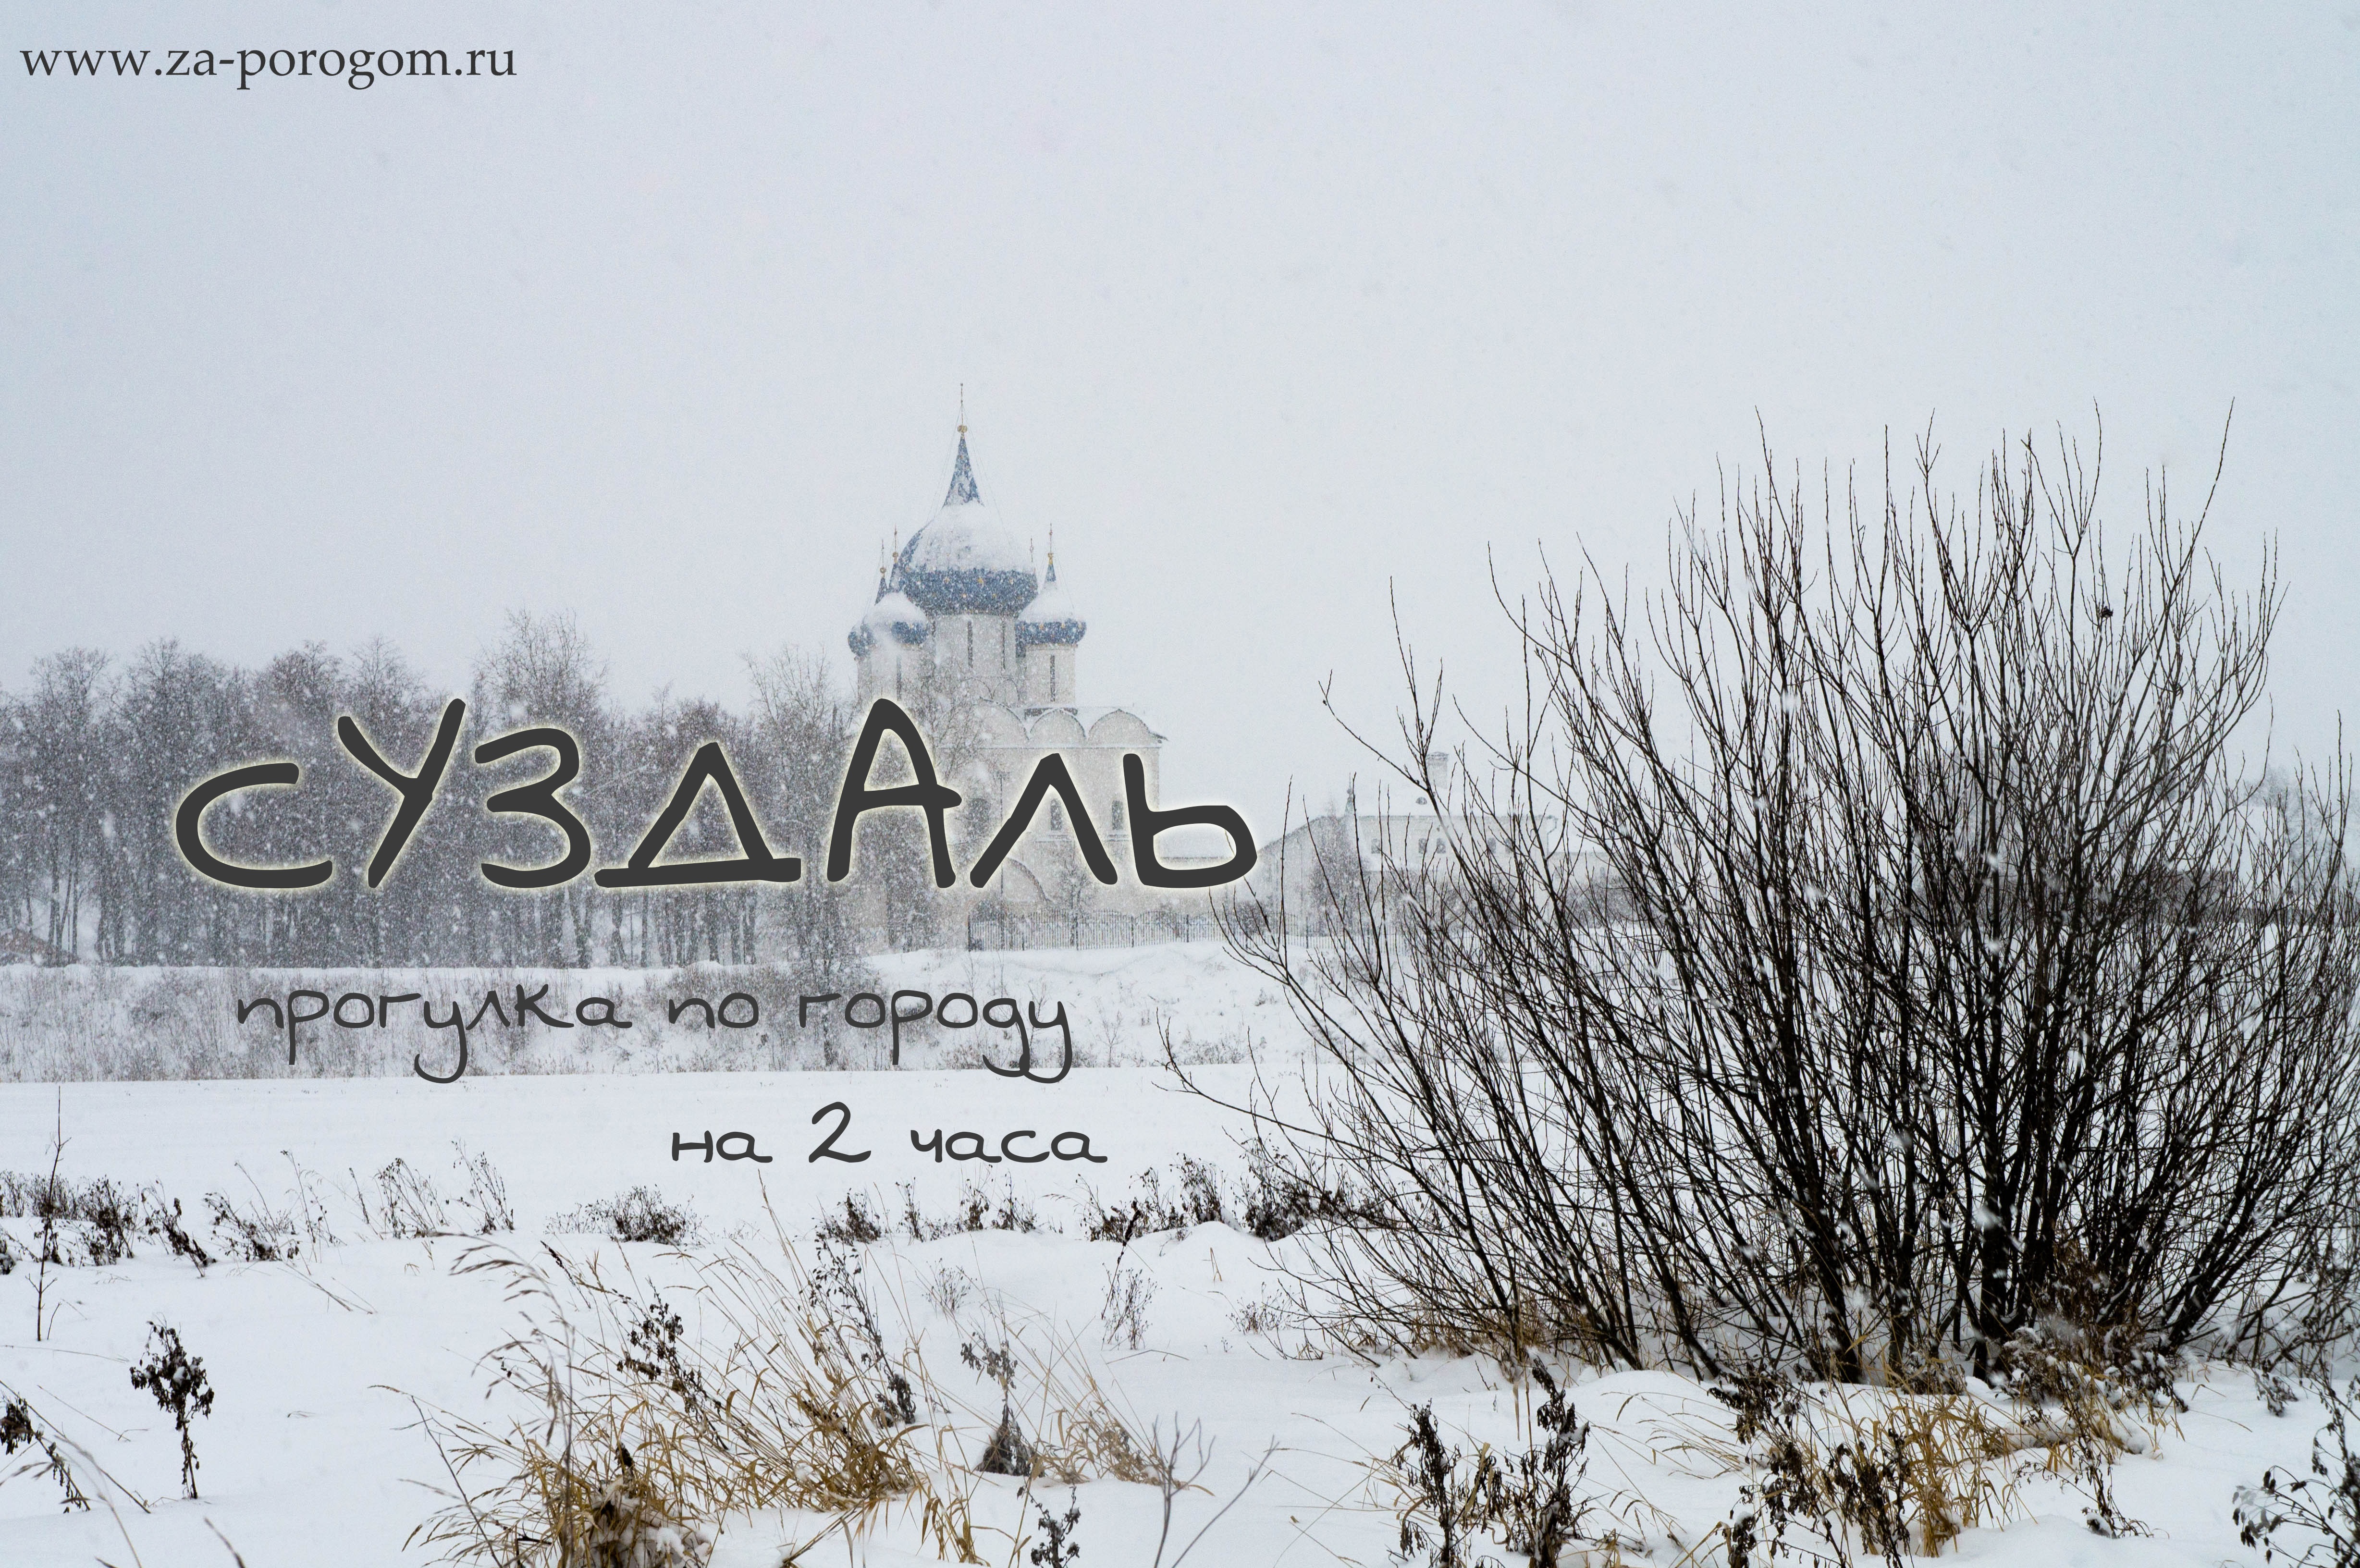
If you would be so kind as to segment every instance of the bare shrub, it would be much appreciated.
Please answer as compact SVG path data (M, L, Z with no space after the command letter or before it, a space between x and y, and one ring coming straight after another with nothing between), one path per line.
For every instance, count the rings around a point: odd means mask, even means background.
M709 1401L702 1373L683 1356L682 1346L684 1322L658 1294L640 1308L639 1321L628 1327L617 1363L624 1370L656 1385L680 1401L683 1410L693 1417L702 1412Z
M1099 1478L1164 1486L1174 1484L1168 1454L1158 1445L1153 1422L1143 1431L1134 1416L1120 1408L1117 1395L1103 1386L1071 1336L1047 1334L1045 1353L1027 1340L1018 1342L1024 1372L1032 1383L1038 1474L1070 1485Z
M51 1265L60 1261L57 1234L58 1215L53 1205L45 1203L38 1236L34 1301L34 1324L36 1344L44 1340L49 1324L54 1323L55 1312L47 1306L49 1285L49 1270ZM51 1146L51 1164L45 1190L45 1197L57 1192L64 1141L60 1097Z
M960 1360L1000 1396L1000 1413L976 1466L980 1472L1048 1478L1070 1485L1101 1477L1161 1486L1170 1478L1155 1437L1120 1411L1073 1334L1052 1321L1036 1318L1015 1321L995 1301L982 1327L969 1331L960 1348ZM949 1402L979 1424L991 1421L989 1404L972 1408L952 1399Z
M2035 1431L2060 1438L2091 1438L2116 1451L2145 1453L2150 1445L2147 1431L2169 1423L2188 1410L2174 1385L2186 1369L2180 1358L2142 1345L2136 1329L2089 1335L2064 1320L2051 1320L2019 1331L2009 1343L2003 1385Z
M2285 1371L2319 1381L2331 1377L2334 1366L2360 1344L2360 1189L2346 1194L2341 1214L2296 1238L2277 1268L2250 1287L2231 1323L2217 1337L2213 1347L2262 1371Z
M2170 1352L2235 1327L2242 1306L2304 1270L2323 1300L2349 1291L2349 1258L2319 1246L2360 1190L2360 927L2344 849L2349 768L2271 777L2230 749L2265 697L2266 646L2282 597L2269 560L2251 592L2233 592L2159 486L2125 549L2098 523L2096 471L2076 451L1994 452L1972 500L1943 495L1928 441L1911 491L1828 494L1816 526L1801 485L1727 494L1718 531L1685 513L1672 532L1668 588L1637 605L1597 566L1512 611L1531 696L1524 713L1451 757L1442 746L1447 702L1402 648L1409 694L1395 774L1435 826L1430 854L1349 843L1320 857L1324 937L1283 907L1229 921L1231 949L1284 990L1324 1058L1323 1086L1306 1119L1262 1127L1304 1160L1369 1179L1385 1224L1312 1232L1311 1264L1338 1331L1495 1349L1549 1343L1623 1366L1679 1365L1714 1377L1764 1356L1836 1380L1936 1377L1946 1362L1995 1376L2023 1330L2046 1319Z
M1043 1228L1032 1205L1014 1192L1012 1183L1003 1181L1002 1190L996 1200L980 1183L970 1182L964 1189L955 1225L956 1233L971 1233L988 1230L1031 1234Z

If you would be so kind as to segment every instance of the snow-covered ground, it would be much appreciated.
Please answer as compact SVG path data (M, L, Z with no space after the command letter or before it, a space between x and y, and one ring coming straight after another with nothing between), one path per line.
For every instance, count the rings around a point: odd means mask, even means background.
M446 1074L457 1059L451 1015L466 1021L470 1074L816 1070L887 1065L899 1035L902 1066L974 1065L981 1055L1012 1062L1019 1042L991 1003L1004 996L1032 1018L1065 1017L1078 1062L1101 1067L1162 1062L1165 1026L1183 1062L1230 1062L1297 1051L1300 1040L1277 989L1207 942L1132 947L891 953L870 959L867 976L812 976L785 966L694 965L678 969L292 970L0 966L0 1081L410 1075L415 1061ZM952 1006L946 1029L935 1009L958 994L976 1000Z
M499 1275L455 1272L469 1242L387 1236L377 1174L398 1158L454 1201L470 1184L461 1156L486 1158L504 1181L518 1228L492 1238L553 1269L541 1244L693 1303L694 1265L731 1247L776 1248L773 1215L798 1247L854 1192L889 1219L906 1206L947 1216L969 1182L1038 1214L1036 1231L983 1230L871 1243L866 1274L891 1337L915 1346L939 1386L972 1410L997 1410L998 1392L959 1361L958 1345L985 1321L1085 1358L1112 1405L1142 1435L1197 1421L1212 1453L1200 1486L1177 1498L1164 1563L1218 1514L1187 1561L1197 1564L1382 1563L1398 1541L1397 1499L1372 1471L1401 1446L1407 1410L1429 1400L1448 1439L1523 1445L1516 1396L1496 1364L1439 1356L1365 1362L1267 1323L1266 1302L1296 1242L1264 1243L1222 1223L1118 1241L1086 1238L1089 1217L1186 1156L1241 1174L1237 1117L1182 1091L1160 1067L1082 1065L1054 1085L944 1070L479 1075L445 1087L399 1075L0 1084L0 1170L46 1171L58 1132L64 1176L149 1184L180 1200L197 1236L206 1194L294 1213L305 1190L334 1236L286 1263L219 1262L202 1271L150 1238L125 1261L0 1277L0 1379L101 1475L91 1510L61 1510L54 1484L33 1473L0 1484L0 1564L230 1564L224 1536L252 1568L422 1562L432 1554L403 1543L450 1485L421 1411L494 1419L481 1358L523 1325ZM2117 1506L2153 1533L2106 1541L2083 1526L2081 1498L2051 1482L2027 1483L2015 1518L1969 1533L1950 1553L1962 1561L2045 1565L2254 1562L2229 1517L2234 1490L2272 1464L2306 1466L2317 1407L2270 1416L2244 1371L2201 1368L2185 1393L2191 1409L2114 1472ZM887 961L891 985L1019 996L1033 986L1067 997L1086 1064L1147 1057L1161 1018L1198 1040L1278 1036L1285 1015L1202 949L1014 955L933 954ZM1593 1430L1585 1486L1625 1521L1633 1563L1720 1562L1709 1541L1746 1477L1704 1455L1730 1437L1729 1413L1696 1384L1665 1373L1583 1376L1573 1398ZM218 1395L194 1431L202 1500L183 1500L172 1425L127 1378L154 1322L176 1328ZM1080 1563L1112 1568L1155 1562L1163 1501L1154 1486L1102 1478L1078 1486ZM694 1209L705 1238L685 1256L545 1228L565 1212L642 1184ZM969 1478L984 1559L1013 1564L1032 1515L1014 1479ZM893 1512L858 1541L831 1541L805 1561L890 1565L923 1560L916 1519ZM804 1520L724 1519L714 1563L771 1568ZM1040 1153L1062 1133L1086 1134L1090 1159L955 1162L921 1149L936 1135L980 1134L958 1149ZM769 1161L672 1158L672 1141L745 1132ZM1242 1096L1254 1070L1212 1063L1198 1077L1218 1094ZM979 1454L984 1425L945 1414L954 1454ZM868 1154L857 1163L811 1157L839 1121L834 1152ZM1128 1270L1135 1323L1108 1302ZM21 1259L34 1225L7 1219ZM1063 1512L1065 1486L1036 1489Z

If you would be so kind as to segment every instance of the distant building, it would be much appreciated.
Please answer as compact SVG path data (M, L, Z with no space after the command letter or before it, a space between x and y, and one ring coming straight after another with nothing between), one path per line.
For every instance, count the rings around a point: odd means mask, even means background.
M1150 801L1159 802L1162 735L1127 706L1083 703L1076 664L1088 626L1078 600L1059 579L1051 531L1043 573L1036 573L1030 547L980 495L962 422L949 489L934 517L881 562L874 599L849 632L859 709L882 695L915 710L921 695L951 693L961 719L958 773L944 781L1001 814L1012 806L1040 757L1061 754L1120 877L1114 887L1098 884L1083 875L1070 826L1052 796L989 889L944 889L977 942L1055 941L1061 929L1076 941L1146 940L1204 910L1205 896L1145 888L1136 882L1120 761L1126 752L1142 757ZM1157 841L1158 856L1167 865L1214 864L1229 858L1221 834L1207 844L1173 833Z
M1311 815L1299 821L1282 837L1262 844L1246 888L1273 919L1283 904L1287 924L1295 929L1318 933L1340 919L1350 921L1362 908L1361 878L1405 875L1452 881L1459 877L1462 857L1470 864L1499 863L1511 848L1502 835L1516 835L1527 855L1546 859L1571 888L1580 888L1601 916L1620 912L1626 905L1614 892L1611 866L1595 852L1556 844L1558 819L1501 819L1426 811L1361 811L1349 798L1344 810Z

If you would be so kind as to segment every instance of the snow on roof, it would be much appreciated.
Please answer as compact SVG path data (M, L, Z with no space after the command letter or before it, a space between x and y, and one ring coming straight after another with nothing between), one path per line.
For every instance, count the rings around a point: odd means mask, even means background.
M1087 623L1070 593L1053 576L1019 617L1018 631L1020 645L1072 645L1081 640L1087 630Z
M1065 619L1080 620L1080 613L1073 596L1063 584L1052 578L1028 606L1021 620L1029 623L1050 623Z
M1046 714L1070 715L1085 732L1086 739L1079 743L1065 742L1060 745L1092 745L1100 743L1087 737L1099 722L1112 715L1122 715L1139 724L1150 743L1162 744L1165 737L1151 729L1132 710L1118 705L1080 705L1054 703L1024 705L1009 709L1022 715L1028 725L1036 725ZM1039 742L1027 741L1025 748L1029 749ZM1134 738L1118 744L1139 744Z
M1032 566L1029 549L979 496L962 430L952 482L941 509L901 548L893 582L930 615L964 614L1015 615L1034 597L1041 586Z
M915 646L925 640L930 625L923 612L904 593L890 591L878 599L858 619L848 640L856 655L866 653L878 638L889 637L905 646Z
M1029 579L1033 575L1025 546L998 517L993 509L979 501L947 503L905 546L900 561L905 573L978 571L1020 573Z

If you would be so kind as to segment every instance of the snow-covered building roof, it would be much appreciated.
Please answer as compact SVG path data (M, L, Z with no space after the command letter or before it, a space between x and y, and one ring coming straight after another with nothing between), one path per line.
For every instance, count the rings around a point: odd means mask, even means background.
M980 498L962 429L953 475L942 508L903 545L896 562L893 583L927 615L1014 615L1024 609L1040 590L1024 545Z
M878 599L855 626L847 639L855 657L862 656L887 637L906 647L915 647L924 642L930 627L925 615L905 593L887 590Z
M1045 582L1017 621L1017 637L1020 648L1076 645L1087 633L1087 623L1072 596L1057 581L1053 542Z
M1054 530L1049 533L1044 572L1036 576L1031 545L983 502L962 419L947 492L924 527L879 551L877 601L852 629L857 702L864 713L880 698L917 706L919 697L956 704L958 746L935 758L945 777L981 814L1001 822L1045 757L1060 756L1076 797L1020 825L1014 851L1002 861L992 890L963 890L950 909L976 941L978 911L989 904L1001 941L1009 940L1008 923L1075 909L1067 889L1074 875L1082 875L1094 917L1196 918L1202 898L1142 882L1119 870L1132 860L1131 768L1140 767L1147 802L1160 799L1163 737L1127 707L1079 703L1076 663L1089 623L1059 577ZM1169 866L1196 868L1226 863L1240 849L1221 829L1167 831L1157 828L1154 852ZM1116 887L1099 887L1078 858L1064 811L1086 814L1120 863ZM890 923L881 896L865 897L860 920L882 932Z

